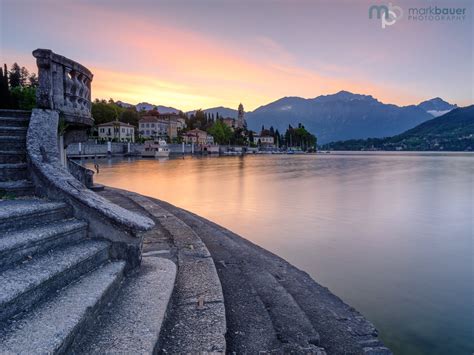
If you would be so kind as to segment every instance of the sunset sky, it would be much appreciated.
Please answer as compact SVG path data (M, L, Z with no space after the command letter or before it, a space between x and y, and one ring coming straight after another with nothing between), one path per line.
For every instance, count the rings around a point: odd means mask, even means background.
M404 17L392 26L382 29L380 20L368 20L368 9L375 1L293 0L245 0L137 0L133 1L117 0L0 0L1 25L0 60L10 65L15 61L35 71L36 66L31 53L35 48L48 48L77 61L91 69L94 74L93 97L120 100L132 103L147 102L175 107L184 110L222 106L236 108L241 101L248 111L285 96L298 96L310 98L343 90L372 95L383 102L402 105L413 104L437 96L462 106L473 103L473 1L392 1L404 9ZM408 19L408 7L426 7L431 6L466 7L466 19L462 21L415 22Z

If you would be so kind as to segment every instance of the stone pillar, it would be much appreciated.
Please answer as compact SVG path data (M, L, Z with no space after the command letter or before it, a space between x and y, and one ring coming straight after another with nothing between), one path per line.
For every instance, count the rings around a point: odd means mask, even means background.
M192 141L191 146L191 153L193 156L194 152L194 144Z
M78 144L78 151L79 155L82 155L82 144L80 141Z
M132 143L128 142L127 147L127 153L129 153L130 155L131 151L131 144Z

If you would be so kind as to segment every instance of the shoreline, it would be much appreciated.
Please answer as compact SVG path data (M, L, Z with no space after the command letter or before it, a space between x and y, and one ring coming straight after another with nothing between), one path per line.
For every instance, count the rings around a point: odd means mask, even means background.
M166 211L193 230L208 250L213 261L222 287L227 327L225 335L228 352L248 352L271 351L277 349L288 351L325 351L329 354L391 354L390 350L383 345L373 324L360 313L326 288L318 283L305 272L294 266L282 258L217 224L193 213L177 207L167 202L125 190L106 187L102 195L123 206L126 200L144 199ZM147 240L145 235L144 254L152 252L157 240ZM162 222L156 228L162 228Z

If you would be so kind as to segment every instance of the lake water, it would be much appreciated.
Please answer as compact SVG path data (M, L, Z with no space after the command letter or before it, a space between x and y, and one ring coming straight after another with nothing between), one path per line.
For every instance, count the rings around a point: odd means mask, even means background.
M312 275L315 280L328 288L375 323L384 341L397 354L472 354L474 350L474 251L473 236L474 154L374 154L346 154L318 155L264 155L240 157L196 158L161 160L121 159L100 162L100 174L95 177L96 182L133 191L161 199L194 212L224 226L275 253Z

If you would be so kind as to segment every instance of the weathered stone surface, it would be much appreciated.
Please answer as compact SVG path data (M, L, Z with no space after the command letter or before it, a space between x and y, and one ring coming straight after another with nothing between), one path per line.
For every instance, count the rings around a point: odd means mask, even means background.
M60 163L57 142L58 113L50 110L33 109L27 136L27 150L30 163L30 172L38 194L54 200L66 201L73 209L75 217L85 220L89 223L89 233L91 237L101 238L110 240L114 243L112 247L112 256L127 260L129 269L140 265L141 235L137 232L152 228L154 223L151 219L124 209L101 197L88 189L71 175Z
M15 229L17 230L26 226L32 226L60 219L65 218L69 210L67 205L62 202L58 202L48 201L36 198L27 198L29 199L3 201L0 205L0 235L3 235L2 230Z
M0 294L0 320L4 320L18 313L29 308L50 292L60 289L85 273L99 266L108 259L108 243L96 241L89 241L67 247L62 249L56 250L52 253L42 255L27 262L6 270L0 273L0 283L2 286L2 291Z
M71 352L79 354L102 354L106 353L121 354L129 353L142 354L152 354L158 346L159 336L166 314L173 289L176 275L176 266L171 260L155 257L145 257L138 273L126 278L113 303L107 307L99 314L94 326L86 330L85 335Z
M86 325L93 322L99 308L110 300L121 281L125 266L125 262L113 262L93 271L82 278L76 283L72 284L53 295L44 303L13 322L5 324L0 331L1 353L24 354L39 354L66 353L69 346Z
M56 110L62 113L66 119L66 121L76 125L83 125L88 126L92 125L91 106L91 82L93 78L93 74L84 66L72 60L57 54L48 49L37 49L33 52L33 56L37 59L38 73L37 104L39 108L46 109Z
M0 197L3 195L12 195L13 197L33 195L34 191L34 185L28 180L18 180L16 181L12 181L0 182Z
M55 247L69 244L73 244L85 238L87 234L87 222L72 219L67 220L57 221L41 226L37 226L22 230L16 231L8 231L0 240L0 270L13 264L35 256L40 253L49 251Z
M221 285L212 259L205 245L190 227L168 211L162 208L150 198L126 191L120 190L120 194L113 190L107 188L102 194L111 198L114 202L132 207L133 203L143 209L157 221L155 228L149 232L157 231L156 236L170 235L173 247L177 250L171 250L169 257L177 261L178 271L170 316L166 323L159 346L163 353L198 353L215 352L222 353L226 351L225 333L226 329L226 320L224 302ZM155 234L148 237L155 238Z

